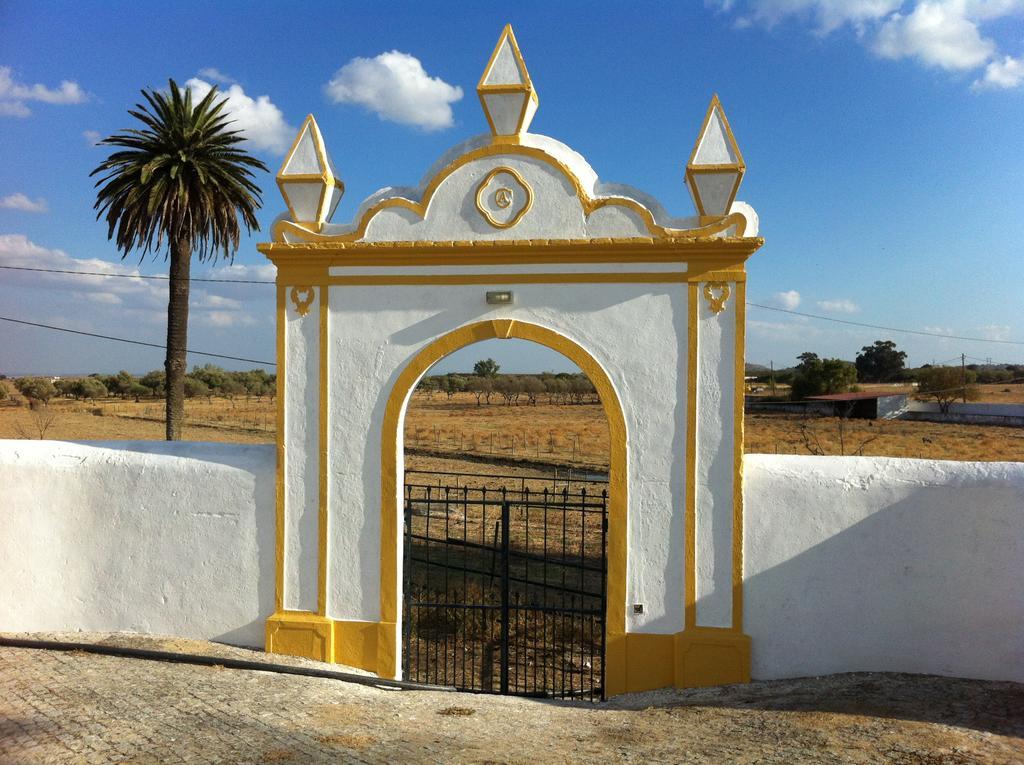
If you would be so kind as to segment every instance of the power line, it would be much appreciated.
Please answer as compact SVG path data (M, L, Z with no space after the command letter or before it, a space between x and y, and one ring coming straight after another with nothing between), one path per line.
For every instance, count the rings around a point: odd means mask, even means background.
M4 265L0 265L0 269L82 276L91 276L121 278L148 279L168 281L170 277L165 275L122 274L118 273L89 272L69 270ZM273 285L275 281L261 280L231 279L203 278L191 277L189 281L196 282L219 283L250 284Z
M77 330L21 320L0 316L0 320L18 324L96 338L155 348L166 350L165 345L82 331ZM186 349L186 353L196 355L272 366L276 366L275 362L233 356Z
M898 332L947 339L975 342L982 342L1024 346L1024 341L1004 340L960 336L917 330L904 329L847 320L801 312L764 305L748 302L746 305L750 306L783 313L832 322L893 332Z
M790 310L751 302L746 302L748 306L809 318L854 326L946 339L950 339L973 342L982 342L1012 345L1024 345L1024 341L1005 340L970 337L885 326ZM0 265L1 269L83 276L144 279L169 280L169 276L162 275L118 274L4 265ZM189 280L193 282L247 284L273 285L277 282L269 280L223 279L194 277Z

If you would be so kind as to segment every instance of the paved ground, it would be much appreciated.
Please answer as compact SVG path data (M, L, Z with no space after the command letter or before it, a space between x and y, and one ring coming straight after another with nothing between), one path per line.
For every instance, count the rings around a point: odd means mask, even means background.
M1024 762L1024 685L918 676L864 673L688 691L667 691L623 697L601 705L567 704L464 694L386 690L321 679L52 651L0 648L0 763L136 763L586 763L892 763L910 765ZM190 641L92 636L93 641L252 658L263 655Z

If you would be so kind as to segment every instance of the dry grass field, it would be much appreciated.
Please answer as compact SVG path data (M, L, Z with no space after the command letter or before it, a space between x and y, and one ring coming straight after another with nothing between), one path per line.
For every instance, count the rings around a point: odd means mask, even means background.
M105 399L94 401L79 401L63 398L53 398L46 407L30 411L25 400L7 383L8 399L0 401L0 439L43 438L58 440L159 440L164 438L163 400L144 399L137 403L133 400ZM186 421L185 436L186 440L249 443L274 442L276 407L268 398L246 400L241 396L233 402L223 399L191 399L186 402Z
M584 468L605 469L608 463L608 428L601 404L529 405L506 406L495 397L491 405L478 406L472 393L457 393L450 400L442 394L414 395L406 416L405 435L407 448L439 455L462 454L484 458L497 458L514 461L533 461Z
M602 409L598 404L569 405L503 406L496 397L491 405L477 406L473 394L462 393L449 400L442 394L415 394L406 418L406 446L410 450L409 465L426 470L454 464L469 473L492 461L520 471L535 465L542 474L550 473L550 465L599 470L608 466L608 433ZM1024 461L1024 428L900 421L876 421L782 415L747 415L745 449L751 453L809 454L813 453L991 461ZM0 405L0 438L40 438L64 440L154 440L163 438L163 403L157 400L127 401L113 399L91 402L57 399L41 410L32 411L9 383L2 382L11 394ZM223 399L190 399L186 404L186 439L202 441L265 443L274 442L276 407L268 398L247 400L241 396L233 402ZM1024 403L1024 385L983 385L983 402Z

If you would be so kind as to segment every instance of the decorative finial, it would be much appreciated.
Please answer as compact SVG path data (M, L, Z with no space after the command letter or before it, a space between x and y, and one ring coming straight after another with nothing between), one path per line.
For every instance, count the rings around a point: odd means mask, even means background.
M277 183L295 223L318 230L330 220L344 194L344 184L337 176L314 117L309 114L302 126L276 177Z
M727 215L735 199L745 168L743 159L717 95L712 98L686 169L686 181L700 217L718 218Z
M492 132L497 139L509 139L526 132L538 107L538 99L511 26L506 24L477 86L477 91Z

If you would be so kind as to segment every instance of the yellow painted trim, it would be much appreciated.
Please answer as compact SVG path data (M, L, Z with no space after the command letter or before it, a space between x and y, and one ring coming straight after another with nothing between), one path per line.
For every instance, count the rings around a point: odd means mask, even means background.
M328 277L328 285L366 286L399 285L442 285L505 284L637 283L683 283L688 281L686 272L668 273L662 272L640 273L621 272L617 273L514 274L439 274L409 275L361 275Z
M734 441L732 559L732 628L736 631L743 631L743 554L744 532L743 479L745 388L745 282L738 282L735 286L735 324L734 337L735 341L734 392Z
M314 286L297 286L291 287L289 294L296 311L299 316L305 316L308 312L315 298Z
M749 636L730 629L700 627L686 630L674 636L676 652L674 686L686 688L750 682L751 641Z
M319 327L319 430L318 434L319 462L318 563L318 615L326 616L327 602L328 554L328 503L329 448L328 439L329 430L328 387L328 358L329 346L328 342L329 290L326 284L320 284L319 288L320 298Z
M333 624L334 634L333 662L374 672L380 676L388 676L389 667L395 666L395 652L397 644L397 627L396 623L343 620L334 620Z
M304 121L290 147L275 178L276 183L289 211L293 221L300 225L309 226L319 231L329 217L327 192L333 186L339 189L344 194L344 182L334 176L324 140L313 115L309 114ZM317 182L321 184L319 200L317 206L317 218L311 222L301 220L285 191L285 184L290 182L311 183ZM322 173L286 173L285 169L292 159L308 126L316 155L322 169Z
M598 391L609 424L610 460L608 556L606 634L609 649L606 655L606 682L608 695L625 692L625 669L615 663L623 660L619 638L625 635L626 566L627 562L627 437L625 419L614 387L601 366L586 350L565 336L548 329L520 321L500 320L479 322L461 327L433 341L418 352L401 371L389 395L384 414L381 449L381 538L380 611L382 623L398 623L400 603L398 564L401 535L397 458L402 436L398 426L409 395L420 377L438 360L458 349L476 342L497 337L510 337L537 342L565 355L585 373ZM379 673L390 678L397 673L397 657L390 659L382 655L378 660Z
M711 311L717 314L725 310L726 304L731 294L731 289L728 282L722 281L705 281L703 289L703 295L708 304ZM714 294L717 289L719 294Z
M324 662L331 662L334 656L334 631L331 620L309 612L291 611L279 611L269 617L266 623L266 648L268 652L304 657Z
M483 71L477 86L478 89L488 87L501 87L501 85L486 85L485 82L494 64L504 42L508 39L515 59L523 76L523 83L517 83L518 87L532 88L532 82L512 27L510 23L505 25Z
M630 633L624 636L625 648L623 652L628 666L628 680L623 692L640 692L669 687L696 687L750 681L750 637L731 630L717 628L695 627L690 629L672 634Z
M696 241L616 240L559 240L493 241L474 243L434 243L426 247L389 245L385 247L358 244L332 246L336 243L280 243L259 245L258 249L277 266L279 275L286 274L290 282L319 280L329 268L370 267L489 265L554 265L670 263L685 265L692 280L714 279L728 281L745 278L743 271L746 261L764 241L759 239L722 238Z
M713 94L711 101L707 110L685 170L686 181L699 215L704 218L707 214L695 182L695 174L711 174L725 172L736 172L736 177L731 192L725 207L727 215L734 201L745 172L745 164L743 157L717 94ZM736 158L735 163L696 164L696 158L701 143L705 136L711 117L717 112L731 148Z
M491 171L478 186L475 198L475 204L478 211L491 226L500 229L512 228L525 216L532 206L534 198L533 190L519 172L509 167L498 167ZM483 194L492 180L501 173L505 173L514 177L526 193L526 200L521 209L507 222L501 222L494 218L489 210L483 205Z
M526 128L526 113L529 100L539 105L539 100L511 25L506 24L478 82L477 93L493 136L499 140L521 134ZM498 132L484 97L488 93L524 93L528 96L523 101L516 127L512 134L503 134ZM523 79L523 83L506 83L484 84L506 39L509 41L513 56Z
M609 205L626 207L639 216L654 237L709 237L735 226L743 228L747 219L736 213L716 219L718 223L696 229L675 229L661 226L656 223L650 210L634 200L624 197L592 197L586 192L578 178L567 165L538 148L515 143L490 143L459 156L436 174L425 187L420 203L401 197L395 197L383 200L370 207L351 233L335 235L321 235L302 226L290 221L280 221L271 228L274 241L281 241L286 230L291 234L306 241L353 242L364 239L370 221L381 210L393 207L408 209L424 219L433 196L442 183L457 170L467 164L486 157L520 155L542 161L559 170L573 186L587 217L596 210ZM410 245L407 241L393 244Z
M689 281L696 282L712 281L713 282L746 282L746 272L734 270L700 270L699 268L695 271L688 271Z
M285 523L284 492L285 455L284 439L285 407L285 373L286 353L285 342L287 325L286 304L286 287L279 282L277 286L277 298L276 355L277 361L276 384L277 423L275 441L276 446L275 495L276 542L275 547L275 610L279 612L284 608L284 527Z
M697 169L704 167L717 169L730 168L736 168L745 169L745 163L741 152L725 113L717 93L714 93L708 107L686 166ZM717 111L727 138L736 157L736 163L704 165L696 164L696 158L700 144L705 135L712 115Z
M688 167L685 172L686 181L700 218L714 221L721 220L721 216L708 214L704 206L695 181L695 175L702 174L713 174L721 172L737 173L726 206L726 210L730 209L738 193L745 171L737 166L727 165L712 165L710 166ZM736 213L727 214L728 218Z
M274 227L282 226L302 237L304 241L294 242L275 241L257 244L257 250L273 260L289 254L303 253L323 259L333 259L345 262L357 258L407 258L414 253L422 257L500 257L515 254L521 257L625 257L631 255L642 257L660 256L683 262L702 257L721 258L728 255L748 257L765 243L763 238L738 235L718 236L722 231L735 226L742 231L745 226L745 218L738 212L723 218L717 218L700 228L662 237L646 236L624 237L390 241L362 241L317 235L288 221L279 221Z
M685 505L684 510L685 545L684 622L686 630L696 628L696 495L697 409L698 357L698 284L690 281L688 288L687 380L686 401Z

